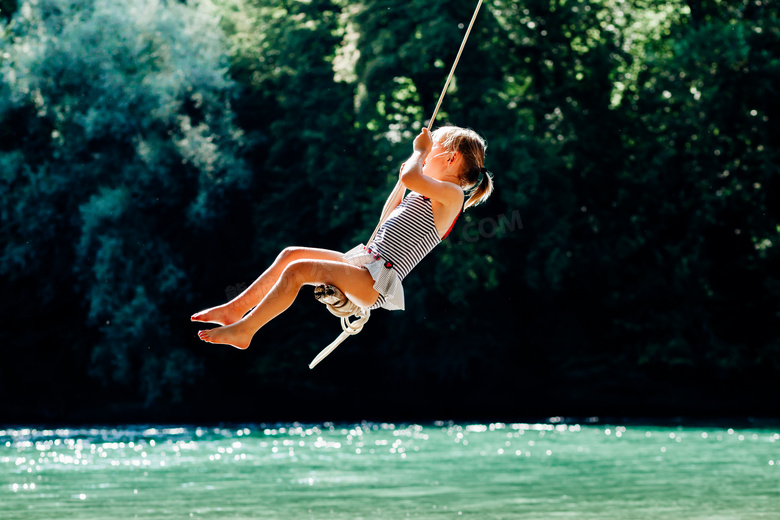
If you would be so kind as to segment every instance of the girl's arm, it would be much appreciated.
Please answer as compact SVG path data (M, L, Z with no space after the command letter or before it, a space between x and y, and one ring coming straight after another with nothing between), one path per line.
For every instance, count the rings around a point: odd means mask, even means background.
M409 189L442 203L446 206L462 206L464 194L462 188L455 183L438 180L423 174L423 166L432 146L430 133L425 127L414 141L414 151L412 155L403 165L401 171L401 182Z

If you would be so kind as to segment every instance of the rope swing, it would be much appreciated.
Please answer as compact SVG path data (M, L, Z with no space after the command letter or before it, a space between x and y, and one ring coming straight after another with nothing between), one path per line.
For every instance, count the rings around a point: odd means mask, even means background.
M320 285L315 288L314 294L316 299L325 304L330 312L340 318L343 332L330 344L321 351L308 366L311 370L326 357L347 338L360 332L370 316L370 310L362 308L349 300L340 289L331 285ZM457 54L428 125L428 130L431 130L456 68L480 9L483 0L479 0L476 7ZM381 217L371 237L366 244L371 244L382 225L392 211L389 202L401 196L405 188L400 178L384 205ZM350 322L352 316L357 318Z

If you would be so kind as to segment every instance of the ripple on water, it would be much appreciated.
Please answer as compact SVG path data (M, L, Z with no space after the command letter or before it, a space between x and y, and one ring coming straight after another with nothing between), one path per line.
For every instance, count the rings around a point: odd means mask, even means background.
M455 512L485 518L531 518L560 515L602 519L676 517L712 518L780 515L780 493L776 484L780 476L780 433L767 429L648 427L613 424L572 424L555 417L547 423L460 424L440 421L430 425L378 423L245 425L240 427L147 426L116 428L0 429L0 518L49 519L56 509L59 518L93 517L94 510L116 519L143 511L146 518L197 517L215 514L261 518L364 518L414 516L421 518Z

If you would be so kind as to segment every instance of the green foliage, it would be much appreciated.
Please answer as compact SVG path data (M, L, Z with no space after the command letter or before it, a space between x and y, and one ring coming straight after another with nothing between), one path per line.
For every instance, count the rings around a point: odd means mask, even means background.
M546 2L531 2L498 14L504 27L526 28L506 40L521 45L515 70L524 71L510 83L522 86L509 102L529 117L525 132L536 136L524 154L532 157L509 162L522 171L515 183L526 188L501 194L533 200L534 220L526 229L529 248L525 273L529 286L560 308L562 299L598 302L599 312L576 311L579 321L590 320L598 333L590 350L605 351L634 363L672 366L679 364L714 370L742 370L759 362L757 352L765 352L769 330L777 319L777 302L762 285L773 278L770 268L777 216L769 210L768 200L776 185L775 149L768 124L776 108L768 103L778 71L772 64L777 43L774 12L731 9L721 18L709 16L707 23L689 24L687 4L666 3L665 11L651 12L641 3L579 2L551 10ZM736 303L744 290L751 295L751 311ZM564 343L581 346L581 340L563 337ZM646 20L635 26L629 20ZM561 358L571 355L564 347Z
M358 235L357 224L365 229L372 225L376 207L368 218L361 215L364 186L374 184L371 165L362 159L369 137L356 130L351 109L353 102L351 87L335 80L332 63L339 34L340 9L331 1L313 0L309 2L284 1L258 8L247 2L227 1L222 2L222 25L226 30L231 51L231 76L245 88L238 102L242 107L242 123L257 144L253 166L263 173L256 196L264 201L254 208L253 222L263 229L256 242L256 253L262 262L268 262L286 245L307 240L301 233L301 223L326 230L321 245L332 248L344 247ZM290 211L293 199L296 212Z
M227 76L224 42L212 24L213 9L207 1L189 6L139 0L130 2L45 0L23 3L7 30L0 113L5 138L0 155L3 172L3 249L0 266L5 277L37 272L42 284L57 287L70 279L85 302L88 323L100 329L100 339L92 351L92 373L106 383L138 384L138 371L144 374L147 398L178 382L165 375L167 360L182 358L183 346L168 327L170 307L187 301L187 248L195 230L212 229L231 190L246 184L249 174L241 159L242 133L232 124L231 83ZM198 372L197 365L182 363L180 369L188 377Z
M429 3L380 0L221 0L180 3L40 0L22 3L0 35L0 210L2 218L0 272L10 288L34 282L44 310L79 301L67 316L88 335L73 344L74 355L89 361L89 372L108 385L139 388L137 396L148 403L167 397L180 398L186 383L205 372L206 354L194 354L178 321L198 302L218 303L215 288L253 279L287 244L346 249L368 238L414 137L432 113L475 5L470 1ZM778 7L767 2L608 0L494 2L485 2L437 120L474 128L488 139L487 167L495 173L497 189L490 202L464 214L450 237L404 281L409 311L372 319L376 349L387 365L387 377L446 382L511 378L527 365L540 373L690 373L730 377L765 367L780 368L778 246L780 230L776 85L780 84ZM300 303L275 325L285 335L246 367L246 374L273 385L331 385L302 377L296 368L339 329L327 314ZM210 357L209 378L219 377L221 361Z
M757 355L771 338L766 332L777 319L777 301L765 285L776 277L771 266L777 263L777 212L772 210L770 201L778 194L777 137L771 130L770 120L777 117L777 105L769 101L780 74L777 57L776 10L759 13L749 8L728 11L682 28L679 40L670 46L669 57L648 59L634 96L625 103L632 114L630 169L644 168L646 173L630 189L630 203L645 214L635 214L631 219L644 227L645 242L633 252L647 259L653 271L666 274L666 296L671 302L675 321L663 318L669 342L688 345L688 360L698 365L704 363L738 369L760 362ZM632 297L647 300L659 288L650 286ZM658 186L658 197L647 191L647 186ZM656 250L652 261L646 248ZM738 304L747 294L750 303ZM635 342L644 343L649 333Z

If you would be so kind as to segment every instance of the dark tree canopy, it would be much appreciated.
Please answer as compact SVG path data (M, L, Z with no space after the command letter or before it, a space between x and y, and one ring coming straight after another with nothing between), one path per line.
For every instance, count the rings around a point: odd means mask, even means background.
M338 323L304 291L293 309L261 331L249 353L238 353L199 343L188 317L195 310L220 303L246 286L289 244L345 250L368 238L415 135L428 121L474 8L472 1L214 0L163 3L143 0L0 1L0 281L4 312L14 327L0 369L0 391L21 395L5 406L8 417L76 419L79 407L168 417L174 404L186 414L282 416L286 399L304 413L407 413L414 414L546 413L547 404L580 413L604 410L620 413L736 413L746 409L743 399L780 371L780 174L777 86L780 82L780 10L773 2L608 0L485 2L437 121L471 127L486 137L497 189L490 202L466 213L450 237L405 280L407 312L376 312L368 328L312 373L305 367L312 356L339 333ZM272 391L272 402L222 405L233 394L264 396ZM313 395L352 399L324 410L310 403ZM755 400L747 413L758 413L777 400ZM51 395L52 384L71 389ZM745 389L730 398L726 388Z

